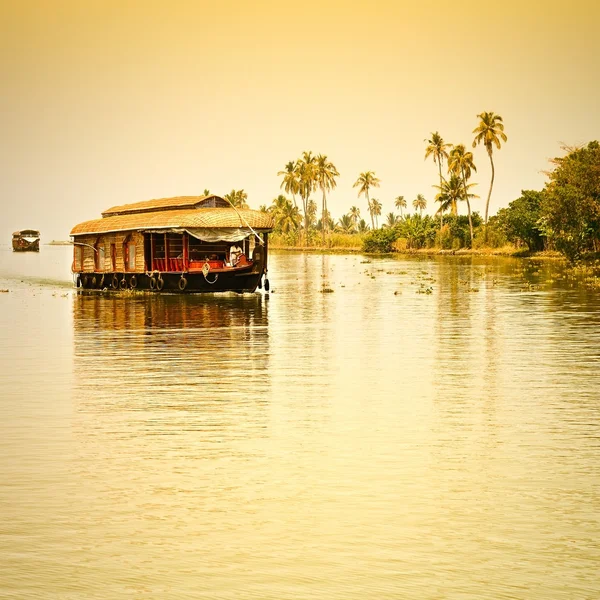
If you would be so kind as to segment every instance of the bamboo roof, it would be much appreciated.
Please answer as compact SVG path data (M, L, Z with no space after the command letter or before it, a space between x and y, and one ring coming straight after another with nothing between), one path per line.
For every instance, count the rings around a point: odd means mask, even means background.
M183 196L168 198L156 199L111 207L102 213L103 217L125 214L133 214L169 210L199 208L203 205L228 207L229 205L227 201L220 197L215 195L209 195L207 196Z
M137 230L205 228L244 228L249 226L257 230L271 230L274 225L273 217L268 213L247 209L219 208L194 208L195 204L190 201L191 207L186 209L179 208L175 209L167 208L163 205L150 213L146 209L142 211L132 211L125 214L111 214L106 210L106 217L77 224L71 231L70 236ZM173 198L173 207L182 198ZM199 197L194 197L197 203ZM152 202L164 202L162 201L148 201ZM122 207L114 207L114 210ZM138 203L147 205L149 203Z

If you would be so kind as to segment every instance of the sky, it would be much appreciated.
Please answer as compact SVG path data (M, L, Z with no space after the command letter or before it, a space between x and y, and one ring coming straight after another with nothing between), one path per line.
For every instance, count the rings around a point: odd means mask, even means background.
M489 214L518 198L522 189L543 189L550 158L562 155L561 145L585 144L600 137L600 47L597 43L600 3L589 0L531 2L507 0L501 3L464 0L427 2L308 0L298 3L257 0L3 0L0 4L0 161L0 243L9 243L13 230L40 228L43 242L66 238L74 224L99 217L102 210L118 204L182 195L201 195L205 188L220 195L243 187L252 209L271 202L281 191L277 173L306 150L327 155L341 174L328 199L329 209L336 220L355 204L367 218L366 200L352 187L361 172L373 170L382 184L370 194L382 203L384 215L394 210L394 199L402 194L410 204L419 192L428 200L427 212L433 214L437 166L424 158L425 140L438 130L446 142L471 146L479 112L492 111L503 117L508 141L494 155L496 175ZM472 149L477 167L474 209L483 212L491 171L484 147Z

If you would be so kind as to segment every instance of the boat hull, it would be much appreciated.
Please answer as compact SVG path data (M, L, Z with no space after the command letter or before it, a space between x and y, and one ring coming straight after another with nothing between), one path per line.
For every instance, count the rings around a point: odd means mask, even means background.
M39 252L39 240L34 240L36 241L29 242L23 239L13 239L12 248L14 252Z
M155 273L86 273L78 274L76 280L76 288L88 290L119 291L131 290L158 293L204 293L225 292L250 293L255 291L259 285L262 276L261 272L249 270L237 271L233 269L229 271L210 272L205 276L202 272L186 273L169 272Z

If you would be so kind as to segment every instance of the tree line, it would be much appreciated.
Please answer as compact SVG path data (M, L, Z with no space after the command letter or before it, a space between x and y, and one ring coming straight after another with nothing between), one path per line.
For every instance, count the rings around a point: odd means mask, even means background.
M457 144L446 143L438 131L434 132L425 141L425 161L430 157L437 168L438 184L435 200L439 207L433 216L423 214L428 202L421 193L412 200L413 214L407 214L408 202L404 196L398 195L393 201L400 214L390 212L382 220L382 203L371 195L381 182L374 171L361 172L353 185L359 199L364 196L369 221L363 219L359 206L353 206L336 221L328 211L327 196L336 187L340 173L326 155L306 151L295 161L289 161L277 175L282 178L281 187L292 200L280 193L270 206L263 205L259 209L274 214L276 232L287 245L326 245L332 233L360 237L360 243L366 251L389 251L393 248L428 248L455 249L485 246L496 247L509 243L529 251L557 250L573 262L588 252L600 252L600 143L594 140L584 147L562 147L567 155L550 160L552 167L547 173L548 181L542 190L524 190L519 197L490 217L489 206L495 179L494 149L499 150L507 140L502 117L492 112L477 114L478 122L473 132L472 148L483 145L490 161L491 175L483 216L473 209L471 202L479 197L473 193L472 173L477 172L473 154L463 143ZM247 207L247 194L242 190L232 190L226 197L234 206ZM466 204L467 216L458 215L460 203ZM320 208L312 196L315 192L320 192Z
M319 231L323 245L329 232L363 233L380 229L379 221L382 211L382 202L372 196L372 191L380 186L380 180L372 170L361 172L352 186L358 189L358 198L365 197L370 226L360 216L360 209L354 206L336 222L332 219L327 207L327 193L336 188L339 171L326 155L304 151L298 160L288 162L277 175L282 177L281 188L292 197L291 201L284 196L278 196L269 207L264 206L260 208L273 213L276 221L276 230L308 245L311 239L311 230ZM440 204L436 214L440 220L440 237L444 232L444 213L457 217L459 201L466 201L470 236L469 246L473 245L474 227L470 201L477 196L469 191L474 184L468 182L472 174L476 170L472 153L467 151L464 144L453 145L445 142L438 132L434 132L426 142L425 159L431 156L438 167L439 185L435 201ZM473 147L483 144L488 153L492 167L492 173L485 214L485 229L487 233L488 211L494 179L493 147L501 148L501 142L507 140L501 116L491 112L484 112L478 115L479 122L474 131ZM390 212L381 227L393 227L405 219L403 212L407 207L407 200L400 194L395 200L394 206L400 210L400 215ZM423 194L418 194L411 204L422 219L427 202ZM318 191L322 194L319 219L317 203L311 198L311 194ZM442 174L443 161L447 161L448 177ZM298 195L301 200L301 206L295 201Z

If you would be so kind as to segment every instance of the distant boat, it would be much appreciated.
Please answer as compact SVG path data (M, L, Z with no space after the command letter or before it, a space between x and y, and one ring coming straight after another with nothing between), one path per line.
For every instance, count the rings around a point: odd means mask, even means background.
M268 291L267 268L268 234L273 228L273 218L270 214L248 209L235 208L225 199L215 195L166 198L117 206L102 212L102 218L77 224L71 231L74 247L73 272L76 276L76 287L88 289L141 289L153 291L187 292L253 292L264 283Z
M14 252L23 252L28 251L35 252L39 252L40 231L27 229L19 231L13 233L12 238L12 247Z

